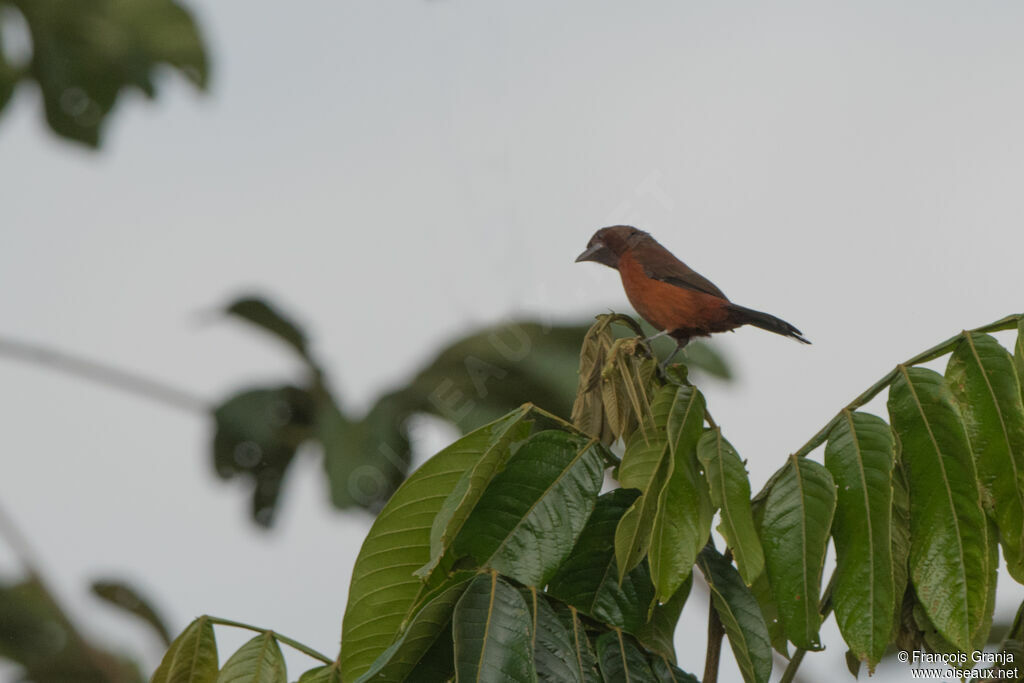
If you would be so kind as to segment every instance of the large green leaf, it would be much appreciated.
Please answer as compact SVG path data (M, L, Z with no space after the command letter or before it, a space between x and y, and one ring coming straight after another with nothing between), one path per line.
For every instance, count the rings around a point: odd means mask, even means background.
M713 605L720 618L726 632L738 666L746 683L766 683L772 673L772 648L767 628L757 601L731 563L711 547L707 547L700 553L698 564L707 582L711 595Z
M454 607L475 574L471 572L458 572L446 583L422 599L421 604L406 627L402 631L400 637L377 658L368 670L357 679L357 683L368 683L372 681L404 681L421 663L438 639L450 637L450 625Z
M676 661L674 637L681 613L691 592L693 580L692 571L683 583L667 602L654 604L650 610L647 623L633 633L642 646L651 651L674 662Z
M204 616L193 621L172 643L165 654L161 663L151 679L151 683L213 683L217 680L219 662L213 624Z
M751 490L744 464L731 444L723 438L719 428L706 431L701 437L697 446L697 455L703 466L710 489L712 505L721 511L721 522L718 529L726 540L733 554L740 574L747 585L752 585L764 567L764 556L760 541L754 526L750 502Z
M575 607L581 612L598 620L634 633L645 625L648 607L654 598L654 590L646 562L642 563L629 572L621 583L617 579L618 574L613 543L616 527L620 519L637 497L635 490L617 489L600 497L572 552L549 583L547 593Z
M596 683L600 681L596 668L596 662L584 629L574 611L561 603L552 604L550 600L533 589L529 594L528 604L531 604L534 617L534 659L538 680L550 683Z
M217 677L217 683L287 683L286 667L282 653L273 634L266 632L255 637L246 643L229 658Z
M821 465L806 458L791 457L769 492L765 506L761 534L768 576L786 637L799 647L809 650L821 649L818 632L821 621L818 604L823 566L836 500L835 485L829 472Z
M659 601L665 602L676 593L680 586L691 574L696 557L709 538L714 511L707 483L700 470L695 449L703 429L705 402L701 393L691 386L677 387L666 421L669 452L672 461L671 476L659 495L649 551L650 568Z
M651 406L648 417L628 440L618 475L622 487L640 489L641 496L623 517L616 534L615 545L620 577L636 566L650 549L652 566L660 599L667 599L685 578L708 534L702 530L710 525L710 499L696 472L695 447L703 419L704 399L696 389L690 386L666 385L659 390ZM656 531L658 547L652 548ZM665 505L671 505L671 511L665 511Z
M656 679L660 683L701 683L694 675L682 670L663 657L651 657L651 667Z
M430 539L431 561L416 573L422 577L429 577L450 547L468 517L493 479L496 473L503 469L511 453L510 445L526 437L529 430L528 423L522 423L517 428L508 430L502 437L494 441L471 468L464 473L444 502L432 525Z
M431 458L403 483L378 516L364 541L353 570L348 603L343 621L341 658L343 678L348 681L357 679L393 641L421 591L422 582L412 573L430 559L430 532L434 518L463 473L474 465L495 441L502 439L507 431L516 427L527 412L522 409L466 435Z
M1014 363L1019 381L1022 387L1022 392L1024 392L1024 317L1019 321L1018 332L1014 347Z
M305 672L299 678L298 683L342 683L340 667L340 663L337 661L331 664L316 667Z
M596 650L601 672L605 680L617 683L645 683L658 681L641 649L632 638L621 631L617 630L603 634L596 639Z
M47 121L54 132L66 138L93 146L98 146L103 123L122 91L135 87L151 98L156 94L155 70L166 64L176 68L198 87L205 87L207 79L207 61L202 41L192 17L183 6L170 0L91 0L87 2L65 2L61 0L10 0L26 19L32 41L32 56L26 76L38 82L42 93Z
M468 554L475 558L479 566L492 568L527 585L544 586L569 554L593 509L603 481L604 459L599 443L562 431L550 430L535 434L522 445L508 462L505 469L494 478L467 519L454 543L455 555Z
M957 405L942 376L927 369L902 367L890 388L889 411L893 426L901 441L903 462L909 488L911 543L909 562L910 574L916 593L930 620L947 640L965 652L972 651L973 636L984 622L989 585L987 534L984 514L979 497L979 487L968 439Z
M461 682L527 683L538 680L533 659L532 636L532 618L526 603L518 591L494 573L479 575L466 589L455 608L453 618L453 630L456 679Z
M1021 384L1016 374L1011 355L991 336L978 333L967 333L951 355L946 372L946 378L960 407L982 487L982 503L997 524L1009 571L1017 581L1024 582L1024 407L1021 396Z
M893 630L889 640L895 639L901 627L902 619L901 615L902 609L901 600L908 590L909 578L909 557L911 544L910 529L910 507L909 494L900 452L900 443L897 438L897 464L893 471L893 493L891 521L891 547L893 566L893 579L895 602L893 621Z
M895 461L895 440L889 425L879 417L867 413L844 411L844 418L831 430L825 451L825 463L837 486L837 501L833 532L837 558L832 596L838 624L845 641L856 656L867 663L871 672L883 656L890 638L897 599L893 570L892 540L893 472Z
M638 566L648 553L650 546L660 493L671 477L672 463L670 458L666 457L659 460L651 478L651 489L641 494L623 515L616 529L614 540L614 547L620 582L634 568ZM647 443L643 443L639 430L633 433L625 452L647 449L662 453L667 451L667 439L663 435L651 436Z

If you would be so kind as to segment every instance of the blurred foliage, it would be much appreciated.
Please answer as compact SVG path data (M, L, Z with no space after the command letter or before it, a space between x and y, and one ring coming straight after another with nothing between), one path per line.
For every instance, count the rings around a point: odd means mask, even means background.
M223 478L246 477L253 483L252 516L258 524L270 527L286 471L300 445L314 443L322 449L331 499L338 508L358 507L377 512L407 475L412 451L408 433L408 419L421 413L447 420L465 434L528 401L556 414L570 414L578 380L579 351L589 324L547 325L537 322L517 321L478 330L447 345L402 387L379 397L362 417L344 410L337 394L329 385L301 327L274 306L259 298L247 297L232 302L224 311L269 333L295 352L306 368L306 378L292 384L247 388L229 397L212 411L216 427L212 452L217 473ZM687 361L694 371L729 379L728 364L715 351L698 342L687 347ZM613 330L609 324L601 335L610 344L620 335L634 335L635 326ZM647 368L653 372L654 361L649 359Z
M21 679L41 683L141 683L144 679L137 665L126 658L98 647L85 639L75 628L42 583L33 577L15 582L0 581L0 658L10 660L23 668Z
M159 638L168 646L171 642L171 638L168 628L156 610L144 596L135 588L123 582L116 580L97 580L92 583L92 592L98 597L110 604L141 619L150 626Z
M41 89L48 125L59 136L94 147L99 145L103 127L121 92L133 86L151 98L156 97L155 70L161 65L168 65L179 71L198 88L205 89L208 78L208 64L205 46L191 14L180 4L171 0L0 0L0 23L24 24L31 42L30 52L22 62L0 43L0 111L10 99L19 81L34 81ZM0 25L0 41L5 33Z

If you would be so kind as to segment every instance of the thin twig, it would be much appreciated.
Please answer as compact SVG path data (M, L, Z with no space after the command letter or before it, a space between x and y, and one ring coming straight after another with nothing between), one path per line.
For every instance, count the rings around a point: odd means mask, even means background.
M831 430L842 419L845 412L855 410L868 402L888 386L897 376L900 366L912 366L936 359L952 351L965 333L984 333L1017 328L1024 314L1014 314L977 328L959 333L902 363L885 375L843 408L817 433L794 454L798 457L805 456L826 441Z
M106 364L86 359L38 344L0 337L0 355L31 363L144 397L171 407L197 413L209 412L209 404L203 398L153 379Z
M312 658L320 661L326 664L333 664L334 660L319 652L312 648L272 630L259 627L245 623L213 616L207 615L207 619L212 623L215 624L240 628L263 634L269 634L275 639Z

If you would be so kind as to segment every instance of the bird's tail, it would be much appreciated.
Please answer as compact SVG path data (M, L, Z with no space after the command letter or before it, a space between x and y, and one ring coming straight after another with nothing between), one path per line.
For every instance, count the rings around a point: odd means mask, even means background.
M770 314L739 306L731 303L730 308L736 321L742 324L748 324L781 335L791 337L804 344L812 343L802 336L801 332L794 326Z

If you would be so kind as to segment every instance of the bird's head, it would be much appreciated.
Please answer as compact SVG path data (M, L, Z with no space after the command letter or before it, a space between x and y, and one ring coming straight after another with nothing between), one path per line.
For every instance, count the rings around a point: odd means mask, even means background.
M649 238L648 233L631 226L620 225L599 229L588 242L587 249L576 258L576 262L587 261L597 262L617 269L620 256L635 245Z

